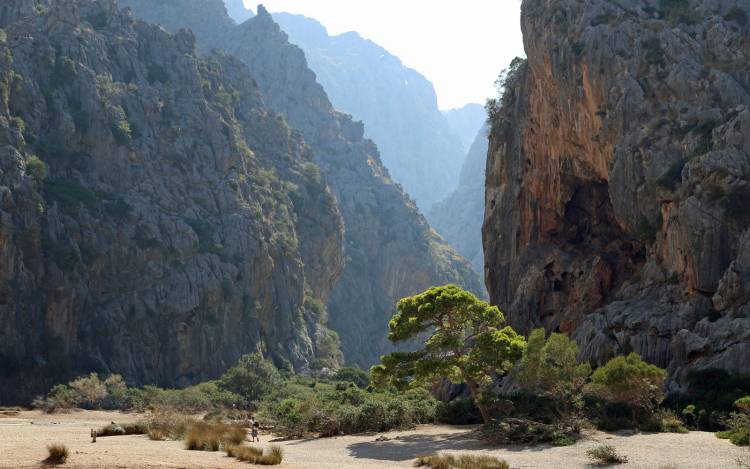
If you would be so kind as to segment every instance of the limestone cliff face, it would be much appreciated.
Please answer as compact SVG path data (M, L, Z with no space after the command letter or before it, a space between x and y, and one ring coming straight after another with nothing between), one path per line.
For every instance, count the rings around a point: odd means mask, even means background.
M317 339L327 334L324 321L307 307L311 299L327 300L343 269L343 224L335 199L320 176L312 154L299 135L265 107L259 89L243 63L224 55L197 56L194 36L186 30L172 36L160 28L136 20L110 0L57 0L28 9L29 1L5 2L0 15L0 212L0 403L26 399L79 372L121 372L130 382L177 385L216 377L243 354L257 350L304 371L318 356Z
M393 182L381 161L376 145L365 138L363 124L352 120L350 116L337 112L308 66L303 51L289 42L288 38L263 7L258 7L257 15L240 26L197 36L202 50L221 49L229 52L249 66L268 106L285 117L292 127L298 130L312 149L315 159L335 196L345 224L346 265L327 302L331 327L340 334L345 360L368 367L392 347L386 339L387 327L396 300L437 284L456 283L479 293L483 290L480 281L466 261L452 250L432 229L398 184ZM155 18L150 6L156 0L125 0L120 3L130 6L136 14L150 21L166 24L172 20ZM194 0L181 0L180 10L189 11ZM182 26L191 28L205 19L198 16Z
M488 128L484 127L476 135L475 139L468 152L461 171L458 186L446 199L436 204L428 215L428 219L438 232L463 256L469 261L476 272L484 272L484 256L482 242L482 223L484 216L484 203L485 171L488 148Z
M486 278L492 301L505 311L514 325L525 331L538 326L570 332L582 343L582 357L600 363L614 354L634 350L653 362L668 369L678 385L689 368L719 367L733 372L750 372L750 274L748 270L750 179L750 62L749 3L712 0L673 2L622 0L616 1L524 0L521 12L528 63L518 65L510 78L491 135L487 169L486 210L483 234L486 259Z

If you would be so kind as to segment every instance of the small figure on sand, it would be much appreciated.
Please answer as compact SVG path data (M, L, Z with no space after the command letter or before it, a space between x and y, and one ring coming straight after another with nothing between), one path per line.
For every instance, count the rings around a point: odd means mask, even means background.
M250 418L251 438L251 442L260 442L259 433L259 423L255 418L254 416Z

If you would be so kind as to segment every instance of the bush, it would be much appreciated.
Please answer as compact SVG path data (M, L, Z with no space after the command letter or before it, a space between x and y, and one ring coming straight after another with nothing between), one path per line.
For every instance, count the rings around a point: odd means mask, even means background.
M620 455L612 445L601 445L586 451L587 457L595 463L602 464L622 464L628 461L627 457Z
M26 170L27 174L33 177L36 181L41 181L45 178L46 174L46 165L37 155L33 155L29 157L26 163Z
M367 388L370 384L370 377L368 373L357 367L343 367L337 371L334 379L337 381L345 381L354 383L357 386L362 389Z
M462 455L457 457L450 455L431 455L417 458L414 464L415 467L427 467L433 469L510 469L510 467L507 462L488 456L478 456Z
M637 427L640 417L645 416L650 417L656 408L663 400L663 387L666 376L666 371L643 361L636 353L631 353L627 357L621 356L612 359L593 373L590 385L588 389L593 394L611 402L624 404L630 407L632 424Z
M662 409L657 412L644 428L643 430L667 433L688 433L688 430L685 426L684 422L679 418L675 412L667 409Z
M656 181L659 186L667 189L673 191L682 183L682 172L687 162L684 158L671 165L669 169Z
M591 366L587 363L580 364L577 359L579 349L575 341L571 340L565 334L553 333L545 340L545 329L536 329L530 334L524 354L516 370L516 374L519 383L524 390L539 394L550 399L554 402L558 416L563 417L569 415L576 409L581 409L583 388L591 374Z
M129 435L138 435L147 434L149 431L149 423L146 421L139 421L134 423L121 425L112 422L112 423L103 427L97 431L97 436L102 437Z
M255 353L242 356L237 364L222 375L218 382L219 386L223 389L239 395L248 402L256 402L260 399L268 394L279 386L281 382L281 377L277 369L270 361L266 360L259 353Z
M69 454L69 450L65 445L59 444L55 444L47 446L48 453L48 457L44 461L45 464L54 465L58 465L65 464L68 458Z
M735 5L724 17L725 20L734 22L742 26L746 26L749 21L748 14L741 8Z
M526 419L516 418L507 418L501 421L495 421L481 429L481 437L493 444L505 445L510 444L536 445L545 443L557 446L566 446L574 444L580 430L576 425L552 424L547 424Z
M454 425L468 425L481 423L481 416L477 407L471 399L463 398L458 398L446 403L441 402L437 405L435 418L439 422Z

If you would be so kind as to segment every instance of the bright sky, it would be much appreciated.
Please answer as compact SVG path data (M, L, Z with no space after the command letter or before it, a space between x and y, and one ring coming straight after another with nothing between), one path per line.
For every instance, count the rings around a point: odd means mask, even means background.
M255 12L257 3L262 2L270 12L286 12L302 14L319 20L332 35L354 30L364 37L372 40L400 58L404 64L424 74L435 86L441 110L459 107L471 102L483 103L486 98L495 95L494 80L515 56L524 56L520 25L520 0L465 0L459 1L433 0L243 0Z

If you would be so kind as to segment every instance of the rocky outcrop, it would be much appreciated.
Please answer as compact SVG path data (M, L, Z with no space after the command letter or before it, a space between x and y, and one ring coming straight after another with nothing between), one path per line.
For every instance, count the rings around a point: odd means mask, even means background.
M403 65L400 59L378 45L353 32L330 36L324 27L313 19L298 15L279 13L273 17L288 35L290 42L300 47L305 53L308 63L336 109L350 114L365 124L365 135L377 144L383 163L395 181L403 186L407 194L415 200L418 207L426 213L434 203L443 199L455 188L465 152L458 134L454 131L438 108L436 95L432 84L418 72ZM481 124L481 119L468 136L471 140Z
M396 300L436 284L457 283L478 293L483 289L480 281L467 262L452 250L432 229L398 184L394 183L381 161L376 145L364 137L364 125L334 110L324 90L308 67L303 51L289 42L287 36L261 5L255 17L239 26L197 37L202 50L222 49L231 53L249 66L269 107L284 116L291 126L299 131L311 148L326 180L335 195L345 223L346 267L327 301L331 327L339 333L346 360L367 367L392 348L385 335ZM158 23L149 6L156 0L123 0L123 4L130 6L136 14ZM188 12L194 0L181 0L179 8ZM191 27L204 18L196 17L182 27Z
M482 243L482 223L484 216L484 203L485 171L488 148L488 128L484 127L476 135L475 139L468 152L462 168L457 189L443 201L437 203L429 213L428 218L433 227L464 257L469 261L476 272L484 272L484 255Z
M171 36L160 28L136 20L110 0L57 0L26 9L31 2L6 2L0 10L0 98L0 403L24 400L81 372L121 373L133 384L179 385L216 377L245 353L257 350L300 371L321 358L319 340L331 336L316 300L327 302L344 268L343 223L337 205L302 138L264 104L259 88L243 63L223 54L197 55L194 36L185 30Z
M524 0L521 12L528 63L516 62L493 125L487 167L486 210L483 235L486 260L486 279L491 299L505 311L512 324L525 332L535 326L572 333L582 346L582 357L596 363L632 349L670 372L675 387L683 383L688 369L717 367L734 372L750 373L748 280L747 261L750 191L750 43L748 2L686 0L679 2L620 0L616 1Z
M459 136L466 151L470 150L477 137L477 133L484 125L487 119L487 115L484 106L476 103L471 103L459 108L451 109L443 112L449 124L456 134ZM482 180L483 174L484 169L482 169ZM485 141L487 136L485 132Z

